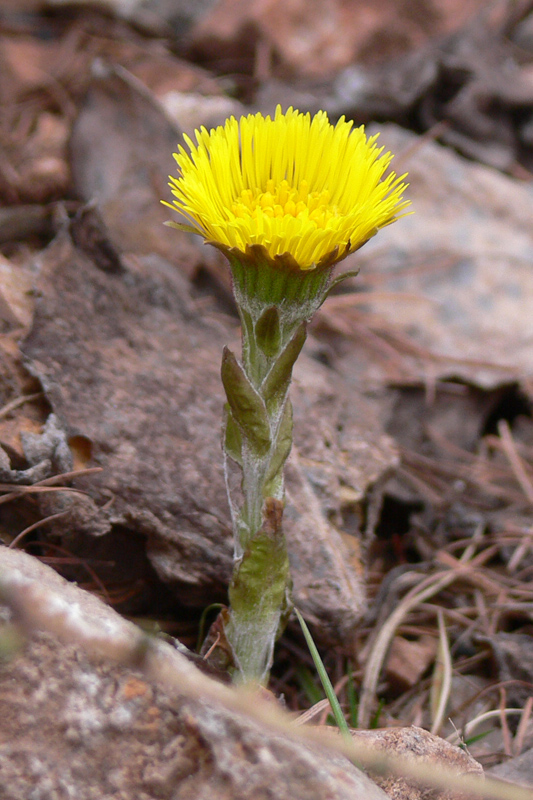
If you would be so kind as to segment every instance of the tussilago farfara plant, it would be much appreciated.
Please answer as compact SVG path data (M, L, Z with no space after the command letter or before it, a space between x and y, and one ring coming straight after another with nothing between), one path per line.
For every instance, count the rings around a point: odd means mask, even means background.
M311 117L290 108L284 114L279 106L273 119L257 114L227 120L224 126L208 132L204 127L175 154L179 177L171 177L172 205L189 224L169 223L179 229L196 233L223 252L229 261L242 328L242 362L227 347L223 351L221 376L226 395L224 438L226 476L235 540L234 570L229 590L229 609L222 613L223 631L233 658L234 675L244 681L265 682L271 666L275 641L283 629L291 609L289 561L282 525L283 503L283 468L292 446L292 409L288 394L293 366L305 342L307 323L322 304L332 284L335 264L361 247L383 227L398 219L409 203L401 198L406 184L392 172L384 177L393 156L376 145L377 135L367 138L363 127L356 128L342 117L334 127L324 111ZM242 492L234 493L228 479L228 458L242 470Z

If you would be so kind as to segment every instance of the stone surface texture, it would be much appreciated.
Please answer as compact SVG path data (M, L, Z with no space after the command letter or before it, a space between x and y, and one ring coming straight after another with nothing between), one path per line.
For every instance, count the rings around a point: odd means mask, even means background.
M13 642L13 622L29 636L0 666L0 783L2 800L75 798L79 800L230 800L266 800L273 797L283 800L386 800L382 791L344 757L303 742L277 724L277 730L246 713L266 704L257 698L243 697L206 677L169 644L151 641L96 598L68 583L29 555L4 548L0 549L0 591L4 604L0 642ZM266 705L265 721L271 712Z

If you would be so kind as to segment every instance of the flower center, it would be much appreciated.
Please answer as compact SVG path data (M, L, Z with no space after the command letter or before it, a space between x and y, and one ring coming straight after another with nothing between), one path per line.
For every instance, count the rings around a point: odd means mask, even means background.
M337 206L330 204L330 194L328 190L309 192L307 181L302 180L298 188L293 188L286 179L276 185L273 179L268 179L265 192L244 189L241 194L232 204L232 212L236 217L257 219L260 215L276 218L287 216L298 217L311 220L320 228L325 228L330 219L340 216Z

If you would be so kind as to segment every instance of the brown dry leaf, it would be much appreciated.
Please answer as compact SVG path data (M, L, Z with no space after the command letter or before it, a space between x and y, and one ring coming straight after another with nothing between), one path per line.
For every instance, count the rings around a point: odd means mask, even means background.
M18 92L28 92L46 88L50 83L50 64L54 57L56 47L54 43L27 37L9 37L5 36L2 41L2 53L1 53L3 68L15 84ZM9 81L3 91L10 86Z
M0 448L6 456L2 458L3 480L9 480L8 473L11 468L21 468L25 466L25 458L21 435L38 432L45 418L41 402L40 386L29 374L21 363L18 340L29 332L33 320L34 300L34 284L35 274L30 261L16 263L0 255Z
M0 66L2 70L2 149L0 155L0 193L11 202L43 202L60 197L66 192L70 178L67 162L68 116L74 107L71 99L61 82L62 60L70 62L60 42L46 41L24 35L12 36L4 34L0 40Z
M170 37L179 43L187 34L190 27L216 0L97 0L96 4L94 0L45 0L44 5L57 9L67 6L71 8L77 8L83 13L83 9L92 11L96 7L100 7L107 14L124 20L141 29L150 36Z
M114 243L124 250L139 253L157 253L171 258L176 252L176 233L162 225L171 215L158 201L169 195L167 176L173 168L172 154L176 149L180 133L166 117L155 99L141 83L123 70L103 68L102 75L94 80L73 127L70 149L75 189L80 198L97 205Z
M0 420L0 445L4 451L11 456L11 461L22 465L25 461L24 450L21 439L21 435L30 434L38 435L42 429L42 425L41 421L29 415L23 411L19 411L16 415L10 415L10 418Z
M437 650L437 643L435 638L423 635L413 642L401 636L396 636L392 641L385 666L387 676L396 688L404 690L413 687L427 670L435 658Z
M189 95L193 100L196 94L217 97L221 100L231 101L224 92L222 83L209 72L189 62L179 58L165 49L155 46L151 48L147 45L141 46L130 43L126 49L122 42L122 51L120 60L116 59L121 64L159 99L172 92Z
M337 75L330 90L323 94L323 106L335 116L342 114L361 122L383 119L424 131L433 129L442 141L477 161L515 174L517 161L532 170L532 147L531 107L533 100L532 45L530 32L532 7L530 0L504 1L494 3L477 3L478 13L467 20L458 31L414 49L402 56L374 67L366 63L352 65Z
M21 335L27 333L32 320L34 300L32 296L33 280L29 270L25 269L23 265L13 263L0 254L0 330L1 334L14 333Z
M232 72L254 74L262 78L268 77L273 65L278 74L287 73L316 78L331 75L356 60L379 60L410 50L433 36L438 36L455 29L483 4L483 0L464 2L457 0L424 0L415 5L409 0L367 0L355 3L350 0L272 0L266 3L262 0L222 0L198 22L192 32L190 49L193 55L213 68L225 73Z

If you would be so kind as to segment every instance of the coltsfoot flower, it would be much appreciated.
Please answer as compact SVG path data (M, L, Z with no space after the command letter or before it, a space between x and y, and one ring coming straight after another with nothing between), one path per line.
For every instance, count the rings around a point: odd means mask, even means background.
M331 124L326 113L320 110L313 118L290 107L285 114L278 105L274 119L257 114L228 119L224 125L208 132L205 128L195 131L197 144L185 136L189 152L181 145L175 156L180 176L169 178L174 201L167 204L187 219L188 225L169 224L201 235L207 241L221 248L245 253L252 245L264 246L268 258L304 270L330 266L358 249L381 228L395 221L410 203L402 198L405 177L387 171L393 156L376 145L377 135L367 138L363 126L353 129L353 122L341 118L335 126Z
M282 525L284 498L283 468L292 446L292 409L289 392L293 368L306 339L307 326L334 284L334 264L358 249L380 229L396 220L410 204L403 199L404 177L388 171L392 156L376 145L377 136L366 137L365 131L342 118L333 126L324 111L312 117L290 108L284 114L278 105L274 119L257 114L229 120L216 130L196 130L196 145L190 138L175 156L180 174L169 179L174 201L165 204L178 212L187 224L169 223L177 228L197 233L228 256L234 294L241 321L242 362L225 347L222 360L221 375L226 397L223 440L225 476L234 533L234 568L229 590L230 607L221 613L218 635L223 641L220 647L237 679L259 683L267 682L276 640L287 623L291 608L291 579L287 545Z

